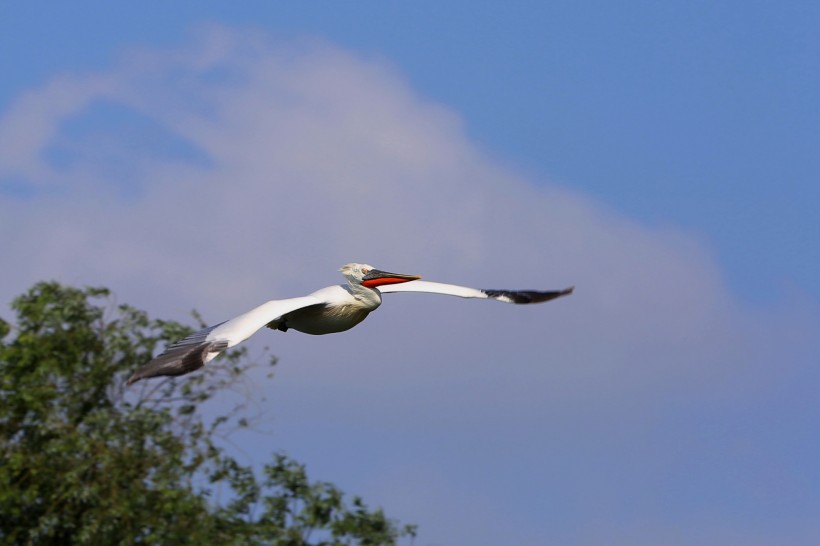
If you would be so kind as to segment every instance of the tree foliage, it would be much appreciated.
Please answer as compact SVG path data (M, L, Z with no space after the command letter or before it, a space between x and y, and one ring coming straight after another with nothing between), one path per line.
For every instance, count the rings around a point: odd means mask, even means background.
M240 406L223 416L206 420L199 411L202 404L239 380L251 365L241 350L211 363L202 374L141 383L142 387L125 390L124 379L149 358L161 344L181 338L191 330L175 322L150 319L145 313L127 305L114 305L108 290L96 288L77 289L52 282L38 284L11 304L17 318L13 325L0 319L0 544L266 544L280 546L335 545L393 545L403 536L414 536L413 526L398 527L379 510L368 509L358 497L348 502L333 484L309 481L303 466L283 455L274 455L259 474L227 453L218 440L234 428L247 425Z

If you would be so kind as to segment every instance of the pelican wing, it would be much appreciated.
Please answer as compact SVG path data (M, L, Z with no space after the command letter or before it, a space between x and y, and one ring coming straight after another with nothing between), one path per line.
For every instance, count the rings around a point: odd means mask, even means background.
M415 280L404 283L379 286L378 290L383 293L412 292L432 293L470 298L493 299L507 303L522 304L541 303L573 293L574 287L561 290L546 291L520 290L478 289L448 284L419 280Z
M313 305L326 303L314 295L302 297L270 301L239 316L224 322L193 333L185 338L167 347L165 351L137 370L128 380L129 385L141 379L155 376L172 375L181 375L197 370L224 350L240 343L248 338L265 325L292 311Z

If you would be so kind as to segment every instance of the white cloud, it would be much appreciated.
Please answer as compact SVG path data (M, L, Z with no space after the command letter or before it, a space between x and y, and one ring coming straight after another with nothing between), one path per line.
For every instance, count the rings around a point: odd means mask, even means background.
M408 496L395 484L445 481L418 513L430 544L442 537L464 537L465 544L489 543L487 536L568 537L567 525L583 525L585 512L618 518L619 510L600 503L632 494L624 510L645 509L660 529L666 516L651 501L663 476L683 472L681 463L656 460L670 455L652 444L656 418L728 397L749 401L779 378L799 375L816 345L811 336L818 323L816 309L749 309L734 299L704 241L683 232L642 226L569 189L533 182L487 158L466 136L454 112L419 98L384 60L361 58L327 44L311 42L272 46L263 35L210 27L189 48L177 51L133 51L105 74L64 76L23 96L0 119L0 175L17 177L40 189L33 198L0 197L0 227L6 263L0 294L4 302L41 278L111 286L121 298L160 316L183 319L193 306L214 322L238 314L263 299L294 296L341 280L335 268L354 259L439 280L491 288L555 288L578 285L573 297L532 308L428 296L392 295L368 321L342 336L313 337L266 332L257 340L282 357L278 378L265 386L280 430L269 446L303 454L322 476L354 491L361 485L389 506L406 507ZM151 121L156 138L171 136L199 159L136 147L115 127L92 127L68 136L64 128L104 101ZM358 483L329 473L336 464L311 434L336 429L347 473L364 476ZM110 174L99 167L109 155L133 178L134 194L117 194ZM464 489L479 490L488 484L477 510L486 516L474 522L468 505L437 522L429 515L470 500ZM565 524L521 507L541 503L550 511L571 500L575 509ZM442 460L418 464L408 446L443 444ZM66 167L49 160L49 150L69 142L76 159ZM391 461L391 469L369 473L365 455ZM567 460L582 460L566 480L557 475ZM616 451L614 463L594 453ZM500 465L510 469L503 479L493 476ZM623 464L622 477L607 476Z

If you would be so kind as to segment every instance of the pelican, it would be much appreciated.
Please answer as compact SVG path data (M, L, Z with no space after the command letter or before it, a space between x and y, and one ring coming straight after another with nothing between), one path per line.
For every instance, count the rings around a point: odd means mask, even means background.
M235 318L198 331L167 347L165 351L137 370L128 381L128 385L145 378L157 376L174 376L186 374L201 368L221 352L246 340L264 326L285 332L290 329L313 335L321 335L345 331L357 325L381 305L383 293L414 292L432 293L469 298L481 298L516 304L540 303L571 294L574 287L552 291L475 289L456 285L422 281L420 276L385 272L366 264L350 263L343 266L339 270L347 280L346 284L327 287L302 297L269 301Z

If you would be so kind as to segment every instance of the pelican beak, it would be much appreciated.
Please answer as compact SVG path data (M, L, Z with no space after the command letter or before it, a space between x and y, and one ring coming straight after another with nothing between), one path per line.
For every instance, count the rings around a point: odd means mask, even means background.
M402 283L419 279L422 277L415 275L410 275L391 273L375 269L371 269L362 279L361 284L366 287L373 288L383 285Z

